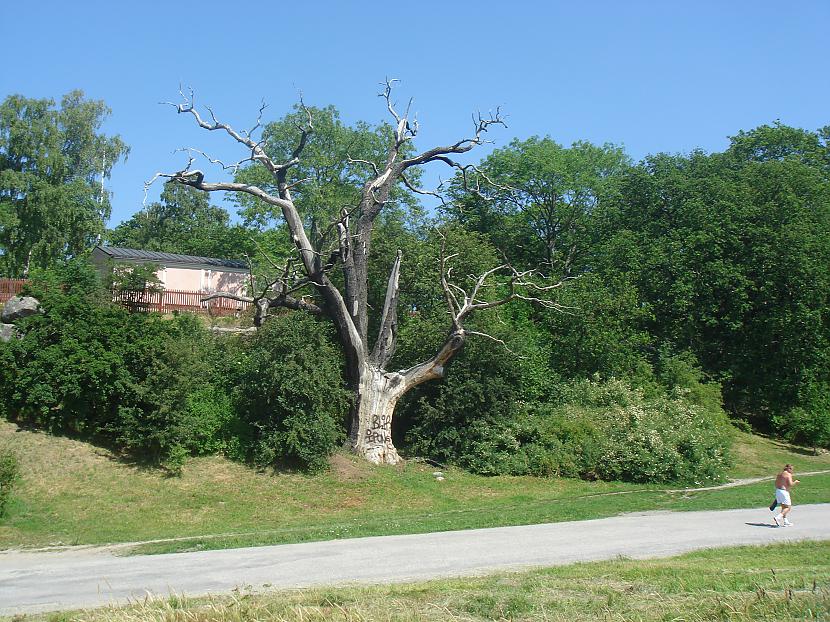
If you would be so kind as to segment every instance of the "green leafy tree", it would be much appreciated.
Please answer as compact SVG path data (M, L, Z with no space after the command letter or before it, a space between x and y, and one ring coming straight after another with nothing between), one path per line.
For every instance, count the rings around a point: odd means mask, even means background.
M538 267L549 273L569 275L579 273L586 244L586 228L609 179L625 171L630 163L622 148L607 144L599 146L583 141L575 142L569 149L548 138L534 137L524 141L514 140L508 147L496 150L482 162L479 168L484 175L496 184L496 190L483 197L479 192L469 192L469 183L465 186L460 177L455 180L453 188L456 199L447 210L453 219L476 231L483 232L518 265Z
M669 344L676 352L691 350L708 375L723 383L725 402L732 412L765 425L798 404L808 383L824 383L828 377L830 266L830 185L825 132L812 133L777 125L738 134L725 154L692 153L688 156L656 155L620 178L596 222L591 263L601 274L625 273L652 314L646 327L658 343Z
M168 181L159 199L108 233L109 243L114 246L199 256L226 258L237 258L245 254L253 254L255 247L251 238L253 233L240 226L231 226L228 211L210 204L208 193Z
M51 99L32 99L17 95L8 96L0 107L0 237L0 271L11 277L26 276L32 267L45 267L58 260L79 255L94 244L105 231L105 223L111 212L109 193L102 190L102 176L109 177L113 166L129 152L119 136L109 137L101 133L101 127L110 112L102 101L85 100L82 91L72 91L63 97L59 109Z
M339 112L332 106L320 108L316 107L296 106L293 112L263 127L261 142L266 153L275 162L291 161L298 144L298 129L310 123L315 130L308 135L302 148L302 156L294 166L293 179L303 182L292 188L294 202L307 225L311 228L324 227L343 210L359 201L362 185L366 175L385 166L389 143L393 138L393 128L386 124L373 125L360 121L348 126L341 120ZM241 193L234 196L245 224L262 230L283 223L283 216L280 210L255 196ZM276 178L263 167L244 167L236 175L236 181L254 185L272 193L278 193ZM418 202L414 200L412 194L397 187L392 190L390 200L384 212L384 219L410 213L418 213ZM401 156L407 156L412 150L411 145L405 143L401 148ZM419 180L419 171L410 171L412 182Z

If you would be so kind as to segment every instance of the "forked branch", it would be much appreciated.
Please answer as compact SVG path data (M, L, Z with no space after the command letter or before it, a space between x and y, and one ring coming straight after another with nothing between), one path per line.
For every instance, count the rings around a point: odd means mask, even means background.
M459 254L446 255L445 250L446 239L439 231L442 241L439 259L440 279L454 331L464 331L464 321L475 312L500 306L517 299L524 300L556 311L568 313L574 308L560 304L544 294L560 289L569 278L565 278L555 283L541 285L538 281L547 279L536 270L519 271L508 263L501 264L484 272L477 277L469 276L472 285L466 289L452 280L452 267L448 263ZM483 291L495 287L507 290L505 294L497 297L484 297Z

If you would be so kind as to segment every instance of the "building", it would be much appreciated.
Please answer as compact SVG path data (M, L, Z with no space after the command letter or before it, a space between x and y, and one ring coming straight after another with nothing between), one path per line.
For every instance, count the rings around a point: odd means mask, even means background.
M235 294L244 294L249 281L249 267L245 261L192 256L171 253L114 247L96 246L92 252L91 259L101 272L108 270L115 264L126 265L155 264L158 268L156 275L165 290L210 293L220 291Z

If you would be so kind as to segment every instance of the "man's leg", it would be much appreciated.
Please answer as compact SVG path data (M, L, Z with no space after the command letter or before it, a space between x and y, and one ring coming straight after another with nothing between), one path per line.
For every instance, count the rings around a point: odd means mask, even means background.
M782 503L782 510L781 514L784 526L785 525L789 525L790 523L788 519L788 514L790 513L792 505L783 505Z

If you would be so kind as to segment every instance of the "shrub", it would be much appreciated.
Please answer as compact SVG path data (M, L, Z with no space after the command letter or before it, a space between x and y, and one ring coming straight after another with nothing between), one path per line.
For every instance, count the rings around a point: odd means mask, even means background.
M205 455L222 452L233 454L234 441L233 437L236 419L231 396L225 391L211 383L196 389L186 397L185 409L181 422L184 433L184 442L192 455Z
M196 426L188 397L213 381L209 352L211 341L198 320L186 314L168 322L155 314L132 314L109 301L109 296L91 265L75 260L56 270L37 274L30 289L40 299L44 312L21 321L22 339L9 341L0 350L4 365L0 377L0 407L7 418L56 433L102 442L123 450L138 459L166 464L179 471L184 455L212 442Z
M618 379L603 380L595 378L570 383L561 389L557 402L548 406L551 423L560 426L565 422L570 422L563 429L571 447L577 456L582 476L595 476L602 479L644 482L699 482L721 479L729 463L730 429L726 416L720 408L707 409L696 403L699 397L690 397L691 390L679 387L647 396L645 391ZM576 436L569 434L568 429L580 430Z
M7 448L0 448L0 517L5 516L12 491L20 478L20 469L18 457L14 452Z
M421 420L412 430L411 447L432 458L455 464L481 474L525 474L643 482L699 482L721 479L729 462L730 426L722 410L706 410L689 398L689 390L676 388L670 392L652 390L650 395L624 381L594 379L562 383L547 402L505 402L500 377L489 384L490 391L476 393L469 377L461 376L447 388L441 389L435 403L430 403L422 397L419 404ZM499 408L506 403L511 409Z
M490 475L528 473L531 459L520 451L526 431L518 419L522 414L524 401L539 394L539 380L533 372L539 364L538 353L524 336L496 323L487 327L490 333L507 341L509 350L505 346L473 336L465 344L464 351L453 360L448 367L446 378L439 382L426 383L402 398L396 413L399 436L403 432L405 449L408 453L429 457L440 462L452 463L477 473ZM440 340L446 333L430 324L419 335L421 343L428 338L430 328Z
M706 381L705 376L693 354L688 351L676 354L664 347L660 350L656 367L656 375L662 387L670 392L681 390L685 395L686 400L710 412L717 412L722 410L722 394L721 385L716 382Z
M640 482L674 482L697 483L722 479L728 462L728 430L725 415L719 416L705 411L685 400L680 393L669 396L663 396L637 404L617 407L598 415L606 435L602 457L596 467L601 478Z
M778 429L788 441L817 449L821 447L830 448L830 383L810 383L804 393L801 406L797 406L789 411L786 416L777 418L775 422Z
M244 346L235 361L229 379L234 387L234 405L244 429L240 431L247 457L256 463L315 471L326 467L328 457L344 439L344 420L350 404L350 394L343 386L340 357L327 327L307 316L292 314L272 317L251 341Z
M195 317L185 314L167 321L151 316L141 316L150 319L150 324L130 341L124 353L131 375L131 383L118 410L114 433L118 444L136 456L142 456L179 470L185 456L191 454L205 454L221 442L213 436L219 432L218 427L202 428L204 421L193 409L194 402L191 396L202 395L202 406L206 396L212 396L218 391L213 384L215 374L209 355L212 340Z

